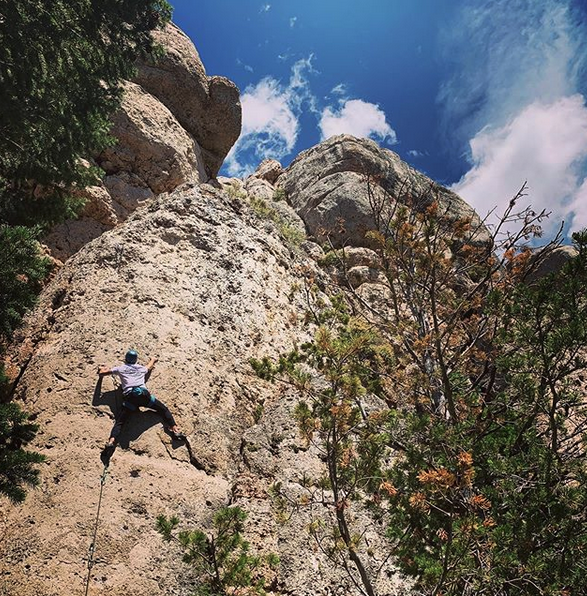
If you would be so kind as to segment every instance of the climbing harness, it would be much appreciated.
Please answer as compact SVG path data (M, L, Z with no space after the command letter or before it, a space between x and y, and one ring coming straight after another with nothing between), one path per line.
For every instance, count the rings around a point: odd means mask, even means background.
M104 465L104 469L102 474L100 483L101 485L97 511L92 542L89 548L88 555L88 571L85 590L85 596L89 595L88 594L91 572L95 562L94 557L96 550L96 544L99 521L103 491L109 467L109 459Z

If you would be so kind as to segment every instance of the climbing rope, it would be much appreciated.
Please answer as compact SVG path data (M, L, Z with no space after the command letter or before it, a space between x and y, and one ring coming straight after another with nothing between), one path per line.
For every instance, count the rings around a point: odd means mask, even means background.
M96 543L99 521L103 491L109 467L109 462L105 463L103 472L101 476L101 485L99 498L97 511L94 528L94 532L92 542L89 548L88 557L88 571L85 590L85 596L89 595L88 594L91 572L94 565L94 557L96 550Z

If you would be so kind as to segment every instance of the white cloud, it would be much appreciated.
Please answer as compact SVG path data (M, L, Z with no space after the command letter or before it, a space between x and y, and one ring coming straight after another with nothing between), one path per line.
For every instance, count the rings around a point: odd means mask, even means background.
M312 67L312 54L309 58L300 60L293 65L289 82L285 86L272 77L266 77L254 86L247 87L241 98L243 119L241 135L226 158L228 173L234 176L243 176L253 171L260 161L266 158L280 159L293 151L299 132L299 117L303 109L315 110L315 100L311 92L307 76L316 72Z
M453 26L444 30L441 47L446 61L453 74L442 83L438 98L444 109L444 121L446 132L461 142L466 142L486 125L503 126L525 107L538 100L548 103L580 91L581 73L586 64L586 54L583 49L587 39L585 26L577 21L573 13L571 0L491 0L481 3L476 0L464 0L462 11L455 17Z
M409 156L416 158L422 157L425 155L424 153L414 149L412 150L410 150L407 152Z
M556 229L563 218L572 219L575 212L573 227L587 225L587 183L581 173L581 168L587 159L587 107L581 94L559 99L551 103L535 102L525 108L505 126L497 128L487 128L478 133L470 142L473 167L452 189L464 198L483 216L497 205L497 214L501 213L524 182L528 180L528 196L524 199L536 212L545 209L554 213L544 226L546 231Z
M396 133L387 122L385 114L378 105L358 99L342 100L338 108L326 107L322 112L319 124L323 140L335 135L346 133L362 138L375 138L381 141L387 141L391 143L397 142Z
M243 62L238 57L236 60L237 65L241 66L248 72L253 73L254 71L253 67Z
M292 17L291 17L289 21L290 28L293 28L295 25L298 19L298 17L296 16Z
M572 216L570 227L571 231L576 231L587 228L587 178L585 178L582 184L574 194L571 204L569 206L569 210Z
M443 42L444 57L453 74L442 84L438 99L444 110L444 128L447 141L454 151L469 153L472 169L453 187L483 215L497 205L500 212L526 179L529 185L529 195L526 199L536 211L545 208L553 213L545 228L554 228L561 219L587 222L587 207L583 207L580 198L587 198L587 188L583 183L587 169L587 109L582 96L587 60L587 29L574 11L573 0L491 0L481 3L476 0L464 0L459 15L453 19L453 26L445 31Z
M266 4L262 5L259 11L261 13L267 12L271 9L271 5L269 4Z
M332 88L330 93L334 95L347 96L348 96L348 90L347 86L343 83L341 83Z

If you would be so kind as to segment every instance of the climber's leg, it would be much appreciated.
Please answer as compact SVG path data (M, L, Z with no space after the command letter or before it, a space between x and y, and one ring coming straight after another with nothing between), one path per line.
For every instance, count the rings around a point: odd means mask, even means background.
M180 440L186 439L184 434L180 432L176 422L168 407L162 402L155 398L155 396L151 395L151 401L148 407L156 411L163 419L166 425L174 438Z
M132 412L132 411L136 410L136 407L129 407L133 405L126 402L123 405L123 406L116 417L114 426L113 426L110 434L109 443L111 444L115 444L125 423L126 423Z

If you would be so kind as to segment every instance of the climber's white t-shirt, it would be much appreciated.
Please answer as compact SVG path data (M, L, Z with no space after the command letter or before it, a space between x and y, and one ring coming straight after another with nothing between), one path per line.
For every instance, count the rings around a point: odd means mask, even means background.
M126 394L130 392L133 387L145 387L145 376L148 371L147 367L137 364L123 364L125 365L118 366L111 369L111 373L119 375L121 382L123 393Z

